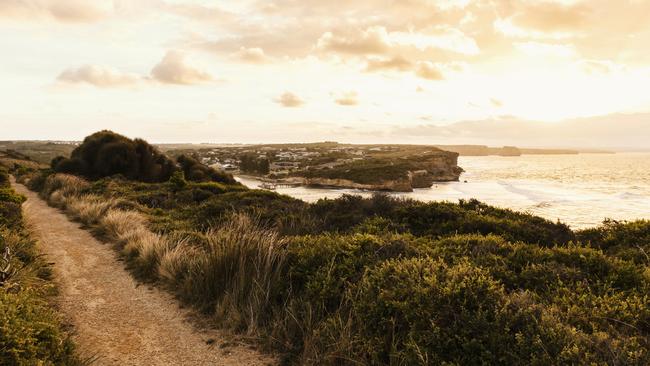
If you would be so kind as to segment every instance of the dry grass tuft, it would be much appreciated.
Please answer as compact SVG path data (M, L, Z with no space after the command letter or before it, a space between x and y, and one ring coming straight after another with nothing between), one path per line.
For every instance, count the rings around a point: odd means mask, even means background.
M94 225L100 222L110 208L114 208L118 201L114 199L108 199L95 195L83 195L69 200L67 207L69 213L76 219L87 225Z
M128 238L135 231L142 230L142 228L146 228L146 218L141 214L134 211L127 211L111 208L106 213L104 217L100 221L100 225L106 235L110 239L115 241L119 244L124 245L124 240Z
M63 209L66 208L66 203L67 205L68 200L62 193L60 190L56 190L50 194L47 201L52 206Z
M50 176L46 179L44 187L41 193L44 197L49 197L53 192L58 191L66 198L79 195L83 190L87 189L90 185L86 180L72 175L62 174L55 174Z
M165 236L154 233L143 227L139 229L128 232L123 238L125 243L121 253L126 256L140 273L152 277L156 277L161 260L170 249L172 242Z
M163 257L163 264L159 272L167 279L180 282L175 286L187 300L214 308L219 319L224 319L228 326L246 330L252 334L257 332L258 328L270 315L271 297L275 292L280 280L285 258L284 243L279 237L276 231L264 228L259 223L245 215L239 214L223 226L209 230L206 234L206 242L203 247L190 250L184 245L180 245Z
M199 252L195 247L189 245L184 241L179 242L175 242L174 247L165 252L160 259L158 270L158 276L167 283L172 284L178 284L183 283L189 271L192 260Z

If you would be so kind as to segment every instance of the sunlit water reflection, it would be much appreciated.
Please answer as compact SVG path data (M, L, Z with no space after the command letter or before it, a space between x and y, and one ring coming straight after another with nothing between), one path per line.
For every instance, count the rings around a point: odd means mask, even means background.
M546 155L533 155L517 157L461 157L458 164L466 170L461 178L461 182L439 183L428 189L418 189L411 193L390 193L394 195L425 201L453 201L474 198L493 205L528 212L553 220L561 220L576 229L598 225L606 218L619 220L650 219L650 153L621 153L614 154ZM344 189L332 189L296 187L292 188L278 188L277 192L295 197L310 202L323 198L335 198L345 194L357 194L368 196L373 192ZM260 181L239 177L240 181L250 187L259 187Z

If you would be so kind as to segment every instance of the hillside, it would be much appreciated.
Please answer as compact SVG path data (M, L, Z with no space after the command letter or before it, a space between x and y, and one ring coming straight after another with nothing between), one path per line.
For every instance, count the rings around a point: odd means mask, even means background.
M644 365L650 363L650 260L650 222L607 222L598 228L581 231L525 213L492 207L473 200L456 203L401 200L378 194L368 199L354 196L322 200L311 204L267 191L251 190L236 184L187 182L180 177L157 183L138 182L117 176L90 181L69 175L22 169L19 178L54 205L110 240L135 275L175 294L181 301L210 315L216 325L254 336L261 343L282 353L285 362L296 364L574 364L615 364Z

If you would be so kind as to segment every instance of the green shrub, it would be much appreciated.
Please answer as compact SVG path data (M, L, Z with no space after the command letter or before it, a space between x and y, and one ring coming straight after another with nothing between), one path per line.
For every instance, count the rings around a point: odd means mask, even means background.
M0 365L75 365L80 363L75 356L67 334L63 332L60 321L48 302L47 297L52 291L52 286L43 281L50 278L50 270L36 250L35 243L23 229L20 219L20 205L14 202L0 202L0 224L6 224L0 228ZM9 214L2 208L13 206L16 211ZM11 225L5 226L8 221Z
M177 160L185 176L189 181L196 182L217 182L229 184L235 184L237 183L231 174L208 167L192 157L185 155L180 155Z
M18 204L22 204L26 199L25 197L21 195L16 193L13 189L9 188L0 188L0 202L10 202Z
M508 340L498 325L498 313L505 300L505 292L499 283L490 277L486 271L467 263L452 266L430 259L406 259L389 261L368 273L359 285L359 295L353 306L353 311L359 319L359 352L367 362L374 364L437 364L448 362L460 364L499 363L499 348L504 347Z
M17 203L13 202L0 202L0 226L13 227L19 226L22 221L22 216L21 205Z
M9 365L74 364L74 359L72 355L72 346L66 334L61 332L58 318L38 294L31 290L20 291L19 293L7 293L0 288L0 364Z
M607 220L600 227L582 230L577 232L578 239L593 246L601 249L607 253L626 259L632 260L638 263L643 263L650 265L650 220L642 220L631 222L623 222Z
M207 191L213 194L220 194L224 193L228 191L228 187L225 185L220 183L214 182L204 182L202 183L195 183L191 184L191 187Z
M8 172L5 167L0 166L0 189L3 188L9 187L10 185L9 173Z
M340 235L325 234L320 236L313 236L295 237L289 241L287 262L288 270L287 276L291 279L291 291L298 296L302 296L323 311L333 311L340 305L347 286L359 280L366 269L391 258L412 257L422 254L421 244L414 237L407 235L377 236L368 234Z
M177 190L181 190L185 188L188 184L185 178L183 171L177 171L172 174L172 175L169 180L169 182L173 188L173 189Z

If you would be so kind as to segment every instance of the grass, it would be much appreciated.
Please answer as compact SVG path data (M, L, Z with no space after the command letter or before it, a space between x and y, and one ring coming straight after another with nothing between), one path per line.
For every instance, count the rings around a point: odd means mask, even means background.
M128 211L117 209L109 209L100 221L100 226L106 236L112 240L122 244L127 237L133 232L142 230L146 223L144 216L134 211Z
M114 199L106 199L96 195L85 194L87 195L82 195L68 203L69 209L75 216L76 219L87 225L95 225L105 216L109 210L118 205L118 200Z
M271 299L280 280L284 262L283 242L278 236L276 231L263 228L248 216L239 214L222 226L208 230L205 234L205 243L195 256L174 256L191 262L184 264L166 263L171 267L188 268L183 278L174 281L175 287L183 289L181 296L190 301L214 308L214 312L230 326L256 335L259 327L268 319L264 319L271 303Z

